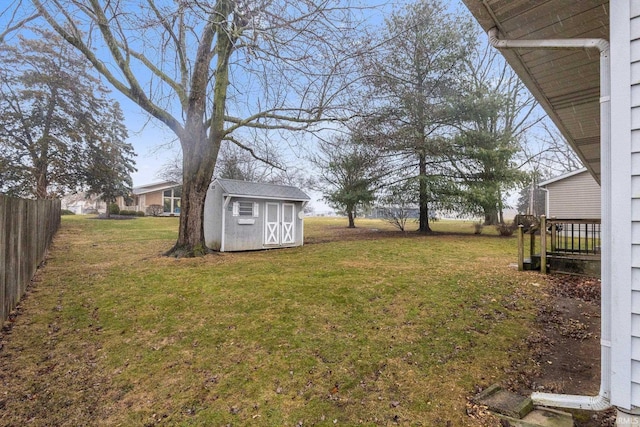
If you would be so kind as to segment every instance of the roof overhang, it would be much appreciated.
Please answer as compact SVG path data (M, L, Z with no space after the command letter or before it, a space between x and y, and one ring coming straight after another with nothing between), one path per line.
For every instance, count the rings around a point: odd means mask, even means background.
M286 201L299 202L306 202L310 201L310 198L302 198L283 196L284 197L271 196L267 196L251 194L235 193L230 193L224 192L222 197L237 198L244 198L260 200Z
M135 195L140 195L164 190L174 188L181 185L181 184L171 181L165 181L161 182L149 184L142 186L132 188L132 193Z
M501 49L503 55L544 109L597 182L600 183L600 91L599 54L597 50L587 49L520 49ZM604 0L462 0L485 31L497 27L500 39L519 40L571 39L580 38L601 38L609 41L609 0Z
M550 179L539 183L537 187L545 187L548 185L574 176L577 175L587 172L587 168L583 168L573 171L567 173Z

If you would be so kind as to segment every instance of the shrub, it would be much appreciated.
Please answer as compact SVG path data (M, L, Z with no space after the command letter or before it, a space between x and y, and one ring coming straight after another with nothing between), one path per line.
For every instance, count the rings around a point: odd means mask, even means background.
M135 215L139 217L143 217L145 216L145 212L141 211L137 211L136 210Z
M70 210L64 209L62 210L61 211L61 215L75 215L75 212L74 212Z
M151 205L146 208L146 215L154 216L154 217L162 215L164 211L164 209L162 205Z
M119 206L115 203L110 203L108 209L109 209L109 213L113 215L117 215L120 214L120 210Z
M517 215L514 221L516 225L523 225L523 232L537 231L539 229L540 223L538 218L534 216L528 215Z
M518 226L515 222L511 222L511 223L504 222L496 225L496 228L500 235L501 236L506 236L504 237L512 236Z
M136 216L136 211L128 210L121 210L120 213L120 215L127 216Z

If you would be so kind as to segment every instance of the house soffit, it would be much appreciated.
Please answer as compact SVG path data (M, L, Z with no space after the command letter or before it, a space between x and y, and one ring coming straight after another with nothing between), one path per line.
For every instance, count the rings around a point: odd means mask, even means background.
M600 56L597 50L577 49L503 49L501 53L540 103L595 179L600 183L600 161L599 62ZM526 39L601 38L609 40L609 1L605 0L462 0L485 31L497 26L500 39Z

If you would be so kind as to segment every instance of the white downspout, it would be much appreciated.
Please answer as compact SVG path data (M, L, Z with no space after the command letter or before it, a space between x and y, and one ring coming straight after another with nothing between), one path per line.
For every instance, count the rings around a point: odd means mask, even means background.
M611 180L610 157L611 129L610 104L610 74L609 41L602 39L559 39L537 40L498 40L498 28L493 28L488 31L489 42L492 46L499 49L529 48L538 49L590 49L597 48L600 52L600 109L601 176L602 222L603 234L609 237L602 242L601 321L601 382L599 394L595 396L567 395L535 392L530 396L534 404L546 406L597 411L605 410L611 407L610 401L611 377L611 319L610 254L609 239L612 230L611 225L610 184Z
M538 186L537 188L545 193L545 217L548 219L552 217L550 217L549 204L549 199L550 195L549 194L549 190L546 188Z

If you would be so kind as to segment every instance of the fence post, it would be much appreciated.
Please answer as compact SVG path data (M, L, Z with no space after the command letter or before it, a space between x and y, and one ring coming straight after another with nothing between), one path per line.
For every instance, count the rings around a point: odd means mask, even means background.
M524 227L521 223L518 227L518 270L523 272L524 268Z
M547 254L546 231L546 216L541 214L540 221L540 234L541 256L541 273L546 275L547 271Z
M8 220L9 216L7 212L9 205L9 198L5 196L0 195L0 325L8 315L5 309L5 301L7 301L7 276L8 242Z

